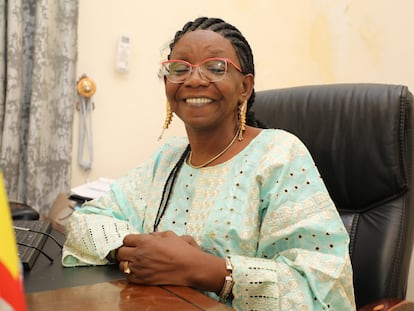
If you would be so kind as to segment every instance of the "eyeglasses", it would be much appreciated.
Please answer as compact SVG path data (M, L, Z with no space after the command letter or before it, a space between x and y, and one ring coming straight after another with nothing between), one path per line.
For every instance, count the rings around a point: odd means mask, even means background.
M182 60L169 60L162 62L162 73L170 82L175 83L182 83L188 79L191 76L193 68L197 68L200 75L203 79L209 82L216 82L222 80L225 76L228 70L228 65L229 63L235 67L239 72L242 72L241 68L237 65L229 58L208 58L197 64L192 64L186 61Z

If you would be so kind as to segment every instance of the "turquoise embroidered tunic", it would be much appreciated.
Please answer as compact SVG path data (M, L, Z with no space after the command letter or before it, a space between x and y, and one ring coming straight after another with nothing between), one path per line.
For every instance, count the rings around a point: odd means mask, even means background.
M233 264L233 277L234 281L232 306L239 310L355 310L351 267L348 251L349 238L343 224L307 149L297 137L282 130L269 130L261 132L244 150L228 161L214 166L196 169L184 163L179 172L167 209L158 227L158 231L172 230L179 235L191 235L204 251L222 257L229 256ZM64 266L108 264L106 257L110 251L122 245L123 237L130 233L148 233L152 231L166 179L188 143L187 138L173 138L159 149L151 158L114 183L107 195L89 202L74 212L67 227L67 240L64 247L62 262ZM207 293L214 297L215 293Z

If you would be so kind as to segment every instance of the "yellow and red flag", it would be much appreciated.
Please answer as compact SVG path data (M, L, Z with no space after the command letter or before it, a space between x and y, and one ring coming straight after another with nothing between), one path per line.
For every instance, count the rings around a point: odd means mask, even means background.
M12 223L7 197L4 185L2 172L0 170L0 310L26 311L26 306L20 266Z

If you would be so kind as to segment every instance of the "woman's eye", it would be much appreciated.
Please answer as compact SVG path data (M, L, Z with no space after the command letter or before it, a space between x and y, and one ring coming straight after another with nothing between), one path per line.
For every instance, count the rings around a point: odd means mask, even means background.
M210 72L217 75L223 74L225 73L225 69L226 67L224 63L220 62L218 63L209 63L205 64L205 68Z
M188 73L190 69L189 70L188 66L182 65L177 65L173 66L170 66L170 74L177 75L182 75Z
M182 75L188 73L188 69L175 69L173 72L173 74L178 75Z
M209 71L216 74L222 74L226 71L224 69L219 67L214 67L216 68L210 68Z

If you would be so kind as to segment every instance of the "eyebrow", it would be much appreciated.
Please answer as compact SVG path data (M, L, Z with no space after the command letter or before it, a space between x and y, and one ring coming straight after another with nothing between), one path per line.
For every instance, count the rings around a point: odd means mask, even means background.
M219 47L211 45L203 50L209 53L207 57L204 58L208 58L219 57L231 58L230 56L226 55L225 54L226 51L223 49ZM194 53L190 51L187 51L183 49L184 50L179 53L178 52L179 57L177 56L174 57L174 59L179 59L183 60L188 61L188 58L186 58L190 55L193 55ZM173 56L172 58L170 54L170 58L173 59Z

